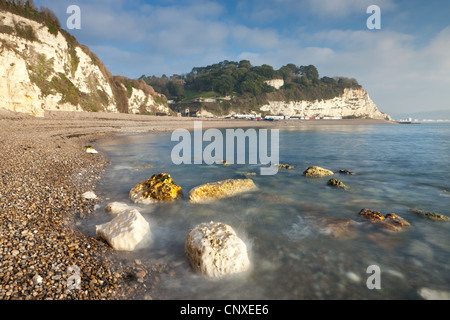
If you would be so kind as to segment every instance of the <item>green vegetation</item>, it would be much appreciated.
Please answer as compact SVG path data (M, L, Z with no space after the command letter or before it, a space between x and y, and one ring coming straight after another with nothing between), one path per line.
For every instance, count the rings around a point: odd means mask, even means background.
M78 90L72 82L66 77L64 73L59 73L58 76L54 76L51 81L52 90L53 89L62 94L62 98L59 103L69 103L75 106L79 104L79 94Z
M28 66L29 75L31 82L37 85L40 88L43 98L52 93L52 84L48 80L53 72L53 68L54 58L49 59L48 60L44 54L39 54L34 57L30 59L30 63Z
M271 65L253 66L247 59L237 62L224 60L225 61L204 67L194 67L191 72L183 75L174 75L170 78L165 75L161 77L144 75L140 78L171 99L177 102L192 102L199 98L216 98L216 103L202 103L203 108L215 114L224 114L231 110L242 111L256 109L270 100L277 101L299 101L304 100L313 101L317 99L331 99L343 94L345 88L361 88L356 80L343 77L319 77L319 72L314 65L298 66L289 63L276 71ZM269 80L280 79L284 80L284 85L278 90L266 83ZM226 96L232 99L219 99Z
M0 10L4 10L43 24L47 26L50 33L56 36L58 32L61 28L61 25L56 15L51 10L47 8L42 6L38 9L33 0L0 0ZM28 35L29 30L25 30Z

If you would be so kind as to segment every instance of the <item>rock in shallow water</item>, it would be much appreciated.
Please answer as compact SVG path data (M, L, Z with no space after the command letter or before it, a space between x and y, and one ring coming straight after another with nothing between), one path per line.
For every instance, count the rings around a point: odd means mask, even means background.
M221 277L226 275L245 271L249 268L250 264L246 245L236 234L232 227L223 223L217 223L212 222L200 224L190 231L186 240L185 245L186 253L193 268L205 275L209 277Z
M304 174L305 175L308 177L322 177L331 175L335 174L333 172L327 169L325 169L321 167L315 166L311 166L313 167L309 167L306 171L305 169Z
M326 217L320 220L320 226L323 232L330 235L335 238L340 239L344 239L353 238L357 233L357 223L354 221L349 219L345 219L334 217Z
M160 201L172 201L183 197L183 192L181 187L177 185L169 174L165 173L160 173L162 174L153 175L150 179L142 181L133 188L130 192L129 196L135 203L148 204Z
M139 243L150 238L150 227L148 223L138 210L132 209L118 214L114 219L107 223L96 226L96 235L101 238L105 239L115 250L133 251Z
M400 231L406 228L411 226L409 222L394 213L390 213L384 216L379 212L374 210L368 209L362 209L359 214L361 218L362 218L391 231Z
M348 188L343 182L337 179L333 178L328 181L328 185L334 187L336 187L346 189Z
M412 212L421 217L424 218L431 220L438 221L450 221L450 217L437 213L430 212L426 212L419 210L415 209L411 209L411 213Z
M418 292L421 297L427 300L450 300L450 292L446 291L430 289L431 288L421 288Z
M208 183L194 188L190 190L189 195L189 201L196 203L206 202L233 196L237 194L253 190L257 188L252 179L229 179L223 181Z

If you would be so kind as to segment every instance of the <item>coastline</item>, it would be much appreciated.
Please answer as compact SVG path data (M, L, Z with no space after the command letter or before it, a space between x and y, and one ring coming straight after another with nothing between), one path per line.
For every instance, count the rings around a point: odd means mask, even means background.
M0 300L29 299L33 300L50 299L58 300L63 299L91 300L100 299L132 299L138 296L147 299L158 299L157 291L152 290L169 267L135 259L132 263L126 262L102 241L86 236L77 230L76 225L86 216L95 214L95 206L100 200L84 200L81 195L88 191L95 191L96 185L109 163L106 154L87 154L83 147L98 139L124 134L172 131L178 128L192 129L195 121L201 120L204 128L305 126L320 125L354 125L397 124L393 121L356 119L346 120L285 120L273 122L244 120L161 117L104 113L47 112L44 118L36 118L0 110L0 143L2 151L0 159ZM74 275L80 277L81 289L67 290L68 279ZM78 275L67 271L70 266L76 266L80 269ZM151 296L145 295L148 290L152 292Z

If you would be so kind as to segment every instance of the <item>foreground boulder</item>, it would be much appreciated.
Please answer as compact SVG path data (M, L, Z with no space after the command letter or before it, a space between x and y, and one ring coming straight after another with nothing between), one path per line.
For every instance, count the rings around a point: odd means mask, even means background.
M156 202L161 201L171 201L177 199L182 198L183 194L182 188L176 184L169 174L165 173L154 175L149 179L143 181L138 184L131 190L129 195L130 199L136 203L147 204Z
M190 231L185 243L185 250L191 264L194 269L209 277L221 277L226 275L245 271L249 268L250 264L246 245L236 234L230 226L223 223L217 223L211 222L200 224Z
M311 166L313 167L310 167L302 173L308 177L322 177L331 175L335 174L333 172L327 169L325 169L321 167L315 166Z
M138 244L150 237L150 227L148 223L138 210L132 209L118 214L114 219L107 223L96 226L96 233L97 237L102 238L107 241L112 248L116 250L133 251Z
M190 190L189 195L189 201L196 203L206 202L208 201L220 199L233 196L237 194L245 192L250 191L257 188L252 179L230 179L226 180L210 183L205 184L194 188Z
M384 216L379 212L374 210L368 209L362 209L359 214L360 217L375 224L392 231L400 231L408 227L410 227L410 223L401 217L394 213L390 213Z

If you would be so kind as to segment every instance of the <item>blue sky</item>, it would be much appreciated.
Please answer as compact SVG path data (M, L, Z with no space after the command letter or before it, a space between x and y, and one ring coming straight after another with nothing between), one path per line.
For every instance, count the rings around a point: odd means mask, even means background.
M64 27L69 16L66 12L67 6L75 4L81 8L81 30L68 30L101 58L113 74L136 78L142 75L167 75L186 73L196 66L204 66L225 60L237 61L247 59L254 65L268 64L277 69L286 64L306 65L313 64L317 66L321 76L345 76L357 79L381 110L390 114L436 110L450 110L450 1L384 0L236 0L231 1L199 0L174 1L114 0L34 0L37 6L46 6L56 13ZM369 5L377 5L381 10L381 30L369 30L365 23L371 15L366 12Z

